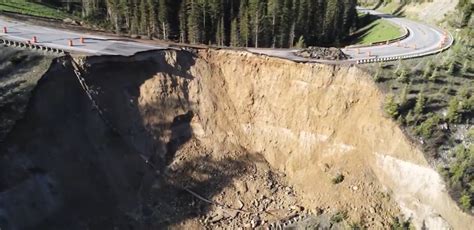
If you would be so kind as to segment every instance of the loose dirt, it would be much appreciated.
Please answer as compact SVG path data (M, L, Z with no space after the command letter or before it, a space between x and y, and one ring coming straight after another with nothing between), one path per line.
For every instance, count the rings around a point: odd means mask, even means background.
M412 216L419 227L424 223L441 223L457 228L473 222L472 218L462 213L442 190L442 182L430 170L421 152L407 140L397 125L383 115L381 108L383 95L367 75L356 67L297 63L233 51L202 50L194 54L183 51L161 51L141 53L131 57L98 57L76 58L81 73L79 79L87 84L88 95L83 90L75 73L72 59L58 58L41 79L34 90L26 111L0 145L0 203L10 204L11 197L16 199L16 205L0 206L0 223L10 228L87 229L155 229L159 228L194 229L274 228L278 226L347 228L351 222L375 229L389 228L392 218L403 212ZM437 191L443 203L425 197L428 191ZM32 204L32 199L15 194L25 194L41 191ZM414 188L409 176L416 171L415 182L424 186ZM429 207L421 212L410 205ZM334 216L342 216L344 220L338 224ZM438 180L433 186L429 183L434 179ZM20 221L25 216L31 217Z

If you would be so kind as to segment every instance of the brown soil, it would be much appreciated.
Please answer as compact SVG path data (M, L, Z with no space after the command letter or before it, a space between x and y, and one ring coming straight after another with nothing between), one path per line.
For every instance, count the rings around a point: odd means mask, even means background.
M347 212L347 220L340 224L330 223L335 228L345 228L349 222L357 222L369 228L388 228L393 216L399 215L399 205L432 205L434 210L426 214L440 213L451 224L452 219L464 224L465 218L455 213L448 215L435 204L423 197L425 190L408 195L402 189L411 183L399 184L398 177L384 167L410 171L402 165L407 162L423 169L427 166L422 154L408 142L399 128L381 112L382 95L366 74L355 67L335 67L316 64L301 64L239 52L203 50L195 55L182 51L160 51L143 53L130 57L99 57L77 58L93 99L103 113L100 117L74 75L70 59L63 58L50 68L35 89L24 118L18 122L0 147L0 203L15 198L17 203L0 208L0 223L19 228L28 227L51 229L154 229L167 227L181 229L224 229L265 227L288 223L305 227L323 226L335 212ZM17 195L40 190L44 196L29 198ZM312 217L320 222L308 224ZM342 176L343 180L336 183L334 179ZM427 175L425 171L419 170L420 175Z

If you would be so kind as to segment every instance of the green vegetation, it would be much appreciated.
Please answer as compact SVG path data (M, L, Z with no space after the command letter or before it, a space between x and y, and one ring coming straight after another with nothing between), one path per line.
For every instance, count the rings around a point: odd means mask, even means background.
M333 225L335 223L339 223L343 221L348 218L347 213L346 211L340 211L336 212L330 219L330 221Z
M455 45L446 52L425 58L374 64L363 66L374 76L379 87L387 93L384 109L386 114L402 125L408 135L421 143L428 157L435 162L447 184L451 195L466 212L472 212L474 203L474 130L473 126L474 118L474 70L473 66L474 52L474 26L464 23L466 8L473 7L467 3L463 3L468 5L459 6L458 11L445 20L456 39Z
M467 147L462 144L457 145L452 152L451 156L454 160L449 164L449 167L445 168L441 168L441 174L447 178L449 186L456 189L457 196L459 196L458 200L462 208L469 212L474 204L473 200L474 188L474 144L472 144L474 138L467 138L471 140ZM472 127L470 132L474 132Z
M365 27L360 29L360 31L365 31L361 34L360 34L356 41L357 44L368 44L385 41L397 38L403 35L403 32L401 28L393 24L386 20L381 19L377 19Z
M415 128L416 133L426 139L430 139L436 130L439 124L441 119L438 115L434 114L434 115L430 113L426 115L427 119L420 124Z
M392 223L390 225L390 229L393 230L404 230L415 229L413 225L412 226L410 220L405 220L407 221L402 220L399 218L395 217L394 219L393 217Z
M72 16L60 9L54 8L50 6L29 1L23 0L0 0L0 11L3 10L23 14L43 17L55 19L64 19Z
M69 1L41 0L42 4L24 2L26 10L17 12L59 18L65 18L60 10L56 11L47 6L59 9L66 9L69 14L76 15L82 20L92 24L99 25L105 29L121 34L176 41L197 44L213 44L221 46L288 47L311 45L332 45L344 40L355 30L357 19L356 0L330 0L324 1L302 0L150 0L87 0ZM12 10L14 4L10 4L8 9ZM36 7L41 10L30 10Z
M386 96L384 110L385 108L385 111L389 116L393 118L397 118L398 116L398 105L395 101L395 96L392 94L390 94Z

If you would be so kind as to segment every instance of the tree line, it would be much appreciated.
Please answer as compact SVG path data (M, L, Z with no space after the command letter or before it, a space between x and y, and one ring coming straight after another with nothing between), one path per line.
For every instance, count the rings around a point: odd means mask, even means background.
M355 28L357 23L356 0L81 0L75 5L67 5L69 10L76 13L89 22L98 23L117 33L123 33L167 40L172 40L187 43L216 44L223 46L282 47L292 47L296 44L323 45L334 45L345 39ZM49 0L42 0L54 5L61 5L63 1Z

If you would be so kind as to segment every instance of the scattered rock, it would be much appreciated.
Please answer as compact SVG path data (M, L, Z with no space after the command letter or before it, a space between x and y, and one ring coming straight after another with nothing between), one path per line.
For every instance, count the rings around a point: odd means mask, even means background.
M373 214L374 212L375 214L375 208L374 207L370 207L369 212Z
M332 48L320 47L316 47L312 46L305 49L302 49L294 53L298 56L306 58L320 59L333 60L342 60L349 59L347 55L343 53L341 49L330 47Z
M246 193L248 190L247 183L244 181L239 181L235 183L235 187L237 191L237 193L242 194Z
M242 210L243 206L244 208L244 203L239 199L237 201L237 209Z
M259 216L255 216L251 221L251 227L254 228L260 225L260 221L261 221Z
M220 221L220 220L224 219L224 214L223 210L220 209L216 211L210 219L209 217L209 222L211 223L215 223Z
M66 18L62 20L64 21L62 22L69 24L77 25L81 25L82 24L70 18Z

